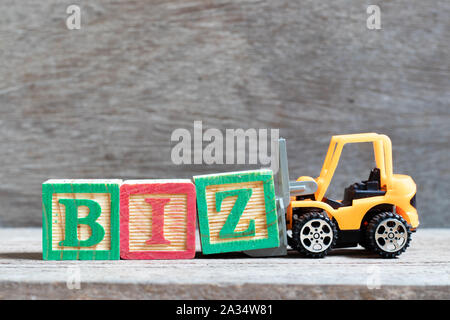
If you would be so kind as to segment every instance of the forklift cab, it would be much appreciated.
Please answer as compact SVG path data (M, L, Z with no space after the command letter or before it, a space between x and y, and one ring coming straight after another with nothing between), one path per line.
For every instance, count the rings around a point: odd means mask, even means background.
M316 180L318 184L318 188L315 194L315 201L324 201L334 208L345 206L351 206L354 199L358 199L383 195L385 194L392 177L392 161L391 144L390 139L386 136L372 133L366 134L358 134L334 136L331 141L323 167L319 176ZM348 143L363 143L372 142L373 146L376 164L376 168L372 169L367 180L354 183L345 189L344 196L342 201L337 201L325 198L325 194L329 186L338 164L344 145Z

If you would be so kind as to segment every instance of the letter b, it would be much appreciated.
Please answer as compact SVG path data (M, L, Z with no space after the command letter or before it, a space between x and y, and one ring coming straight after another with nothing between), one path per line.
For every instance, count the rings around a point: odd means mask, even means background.
M96 201L88 199L60 199L59 202L66 207L65 216L65 239L59 243L60 246L75 247L89 247L97 244L101 242L105 235L105 230L96 220L101 216L101 207ZM91 228L91 236L86 240L78 240L78 225L85 224ZM89 214L83 218L78 218L78 208L81 206L86 206L89 210Z

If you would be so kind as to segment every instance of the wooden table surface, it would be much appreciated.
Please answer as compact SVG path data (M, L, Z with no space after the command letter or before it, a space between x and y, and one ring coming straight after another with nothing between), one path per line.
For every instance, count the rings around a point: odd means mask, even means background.
M160 260L82 261L43 261L41 254L41 230L36 228L25 229L0 229L0 299L450 299L450 251L448 247L450 240L450 229L420 229L413 236L410 248L397 259L389 260L380 259L360 249L337 249L324 259L304 259L292 250L287 257L273 258L250 258L241 253L234 253L206 256L198 252L194 260L164 261ZM79 289L77 289L77 273L79 277Z

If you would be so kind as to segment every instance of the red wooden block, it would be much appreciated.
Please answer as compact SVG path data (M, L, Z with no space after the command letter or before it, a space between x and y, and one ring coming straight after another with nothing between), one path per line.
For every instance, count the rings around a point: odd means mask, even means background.
M196 194L194 184L189 180L129 180L122 184L120 192L120 256L124 259L189 259L195 257L195 232L196 210Z

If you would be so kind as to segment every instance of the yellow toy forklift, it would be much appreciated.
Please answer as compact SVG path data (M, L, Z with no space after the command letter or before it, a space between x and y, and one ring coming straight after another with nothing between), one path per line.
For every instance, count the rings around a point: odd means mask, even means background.
M415 231L419 224L416 206L416 185L411 177L393 173L391 140L387 136L373 133L333 136L320 175L315 179L303 175L294 182L289 182L285 139L280 139L279 153L280 167L278 174L280 197L277 198L279 211L285 212L287 230L292 230L291 235L284 235L289 245L307 257L322 258L333 248L352 247L360 245L384 258L394 258L404 252L410 244L411 232ZM376 168L372 169L367 180L355 183L346 188L342 200L335 200L324 197L337 167L344 145L350 143L372 143L375 157Z

